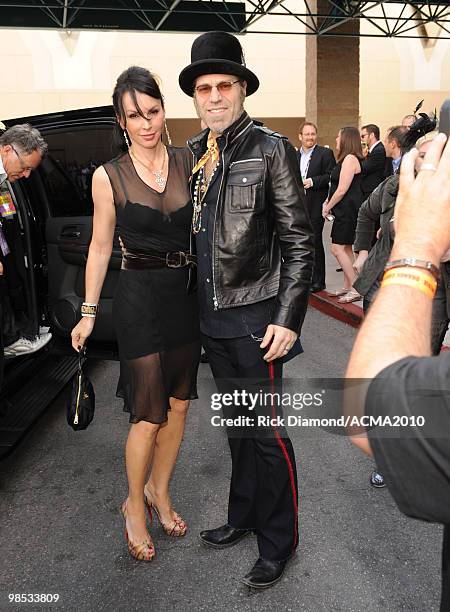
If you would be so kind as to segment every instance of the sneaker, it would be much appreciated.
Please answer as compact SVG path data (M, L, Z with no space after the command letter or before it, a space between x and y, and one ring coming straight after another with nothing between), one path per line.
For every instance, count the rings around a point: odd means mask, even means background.
M46 326L40 326L39 329L39 335L41 336L49 333L50 329L50 327Z
M5 356L10 357L20 356L22 355L34 353L42 348L50 341L52 336L50 332L42 335L34 340L29 340L25 338L20 338L15 342L9 346L4 348L4 352Z
M371 487L372 486L376 488L382 488L386 486L384 480L384 478L382 474L375 470L371 473L370 480Z

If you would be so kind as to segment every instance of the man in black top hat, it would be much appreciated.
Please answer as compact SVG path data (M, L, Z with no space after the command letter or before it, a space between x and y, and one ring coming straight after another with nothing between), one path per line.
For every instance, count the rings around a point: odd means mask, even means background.
M281 578L287 561L295 551L298 542L296 465L292 443L277 418L281 415L274 391L280 389L283 360L301 352L298 337L306 311L313 259L313 239L295 151L285 137L254 124L243 108L244 98L258 90L259 79L246 67L238 38L223 32L208 32L193 42L190 65L180 73L179 82L184 92L193 98L198 115L207 128L188 143L195 159L191 187L194 208L193 229L196 244L202 341L219 391L232 394L234 399L224 416L234 417L233 426L226 424L232 459L228 520L224 526L201 532L203 544L216 548L231 546L250 533L256 532L260 557L243 582L258 589L268 587ZM269 403L260 399L252 413L234 393L269 390ZM260 427L236 426L237 419L251 415Z

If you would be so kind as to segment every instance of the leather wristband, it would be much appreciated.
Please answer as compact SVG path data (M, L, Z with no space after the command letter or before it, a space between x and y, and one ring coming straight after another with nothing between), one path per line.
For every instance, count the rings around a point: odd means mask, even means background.
M96 317L98 305L96 304L89 303L83 302L82 306L81 307L81 316L84 317L94 318Z
M440 276L440 272L438 267L431 262L423 260L420 260L412 257L410 258L405 258L388 262L385 267L385 271L397 268L404 267L408 267L421 269L426 271L432 274L436 281L438 281Z

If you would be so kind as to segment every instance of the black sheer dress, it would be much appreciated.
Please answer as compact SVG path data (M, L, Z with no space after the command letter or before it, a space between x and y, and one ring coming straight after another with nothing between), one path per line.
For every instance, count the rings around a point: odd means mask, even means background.
M199 326L196 294L187 292L188 268L164 268L121 270L113 307L113 315L121 365L121 374L118 394L124 397L124 409L130 413L130 422L136 423L142 420L154 423L166 422L170 396L184 400L196 398L196 381L200 351ZM188 186L188 179L191 169L188 149L168 147L169 166L167 182L164 191L160 193L149 186L138 175L130 156L126 153L104 165L112 186L120 235L125 248L135 253L150 254L174 251L189 251L189 237L191 228L192 208Z

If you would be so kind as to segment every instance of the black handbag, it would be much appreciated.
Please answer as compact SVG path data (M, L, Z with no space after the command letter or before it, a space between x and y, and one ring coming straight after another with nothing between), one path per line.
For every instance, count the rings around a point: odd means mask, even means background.
M69 401L67 407L67 422L75 431L86 429L91 422L94 416L95 406L95 395L92 383L89 378L85 373L83 369L83 362L85 361L86 349L81 349L79 353L78 362L78 369L72 383L72 387Z

